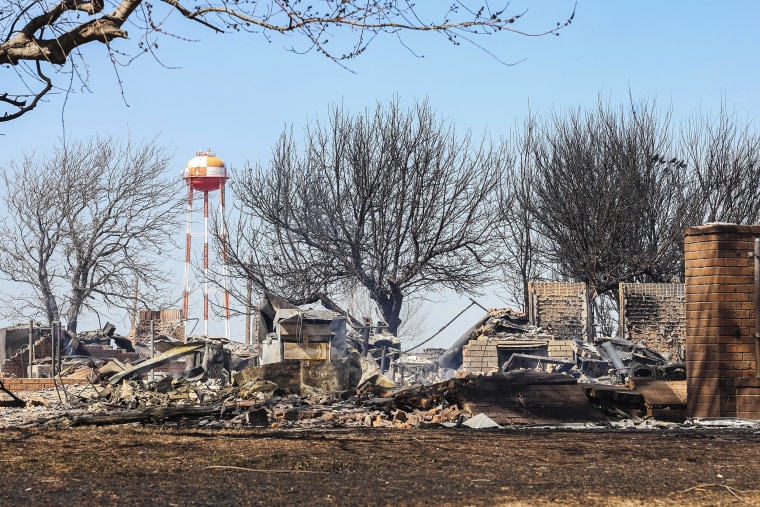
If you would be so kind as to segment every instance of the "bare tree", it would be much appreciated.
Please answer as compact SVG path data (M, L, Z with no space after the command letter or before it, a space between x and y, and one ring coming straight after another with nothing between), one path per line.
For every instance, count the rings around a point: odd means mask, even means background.
M621 281L668 281L680 271L680 254L681 230L684 218L685 164L672 154L674 150L669 133L669 113L659 117L653 104L635 104L615 110L600 102L596 109L587 112L573 111L563 118L556 114L544 127L544 141L536 155L537 182L533 210L541 232L549 240L551 258L565 278L587 282L596 294L608 293L617 300L616 288Z
M429 310L424 307L424 298L406 297L400 315L401 323L396 336L402 340L409 342L423 339L426 331L425 321L429 314ZM365 288L360 286L355 288L351 294L342 298L340 304L350 314L355 317L368 317L382 320L382 316L378 310L377 306Z
M32 289L31 297L22 291L15 291L5 308L5 317L32 317L24 311L36 311L42 310L48 322L59 320L60 312L55 295L60 288L55 286L60 269L58 253L61 248L61 233L65 225L65 217L57 207L59 189L63 187L64 172L59 169L56 160L27 156L19 167L12 166L11 171L3 171L1 175L7 216L0 227L3 240L0 244L0 270L9 280L26 286Z
M133 306L135 281L142 287L141 302L149 306L165 295L168 278L161 268L162 250L170 243L181 207L179 179L163 177L170 155L154 141L137 145L130 141L120 142L110 138L100 138L84 143L75 143L57 148L51 157L26 157L22 166L3 178L9 215L0 230L6 240L0 246L0 271L11 280L29 286L40 299L28 309L41 308L49 321L65 315L69 332L76 332L80 315L97 303L127 310ZM12 299L9 304L23 314L30 300Z
M218 33L233 32L261 33L268 42L273 35L293 35L302 40L289 50L298 53L316 51L337 62L359 56L378 35L391 34L400 39L405 32L428 32L440 35L455 45L465 42L481 47L474 39L478 36L505 33L533 36L556 34L572 21L574 9L561 21L538 33L523 32L517 25L526 12L510 14L505 7L494 11L487 3L480 6L472 2L419 6L406 1L319 0L305 4L278 0L210 0L202 4L189 5L176 0L149 2L145 0L0 0L0 62L5 70L4 90L0 90L0 102L5 108L0 121L15 119L36 107L42 97L56 88L53 78L64 74L65 90L73 77L86 86L87 76L83 46L94 42L106 44L112 63L128 63L143 53L157 54L160 37L193 38L175 31L174 18L184 19L193 27ZM131 25L139 35L133 48L116 46L115 41L129 38L126 27Z
M760 219L760 171L760 134L751 129L751 122L741 122L734 113L727 111L724 104L716 118L709 115L696 115L689 120L682 131L681 142L682 157L688 165L690 181L689 188L690 216L685 226L693 226L708 222L757 223Z
M227 252L232 271L295 301L304 302L342 294L356 286L364 286L393 334L399 330L402 305L406 296L444 287L457 291L475 291L491 277L491 250L495 211L495 191L499 184L499 158L487 143L473 144L469 136L459 139L452 126L440 121L425 102L404 113L396 101L353 118L339 108L332 108L328 125L313 121L305 130L305 149L299 152L292 132L281 137L268 168L249 167L230 181L239 218L229 229Z
M504 184L499 188L499 212L500 219L497 231L502 244L502 254L501 267L509 300L519 311L526 311L528 304L528 283L544 277L547 269L544 257L545 239L538 231L538 224L531 210L534 198L535 172L534 155L539 139L535 117L531 116L526 119L521 131L514 132L511 138L502 142L501 148L504 159L503 166L510 169L505 176Z

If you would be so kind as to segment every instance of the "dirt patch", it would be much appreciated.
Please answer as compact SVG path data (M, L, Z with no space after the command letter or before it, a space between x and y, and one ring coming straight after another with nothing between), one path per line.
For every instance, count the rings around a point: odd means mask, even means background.
M106 428L34 429L9 428L0 431L0 462L3 466L0 505L78 504L83 505L451 505L463 506L520 505L701 505L705 506L760 505L760 435L750 430L652 430L644 431L515 429L499 430L474 430L456 429L301 431L248 430L216 430L119 426Z

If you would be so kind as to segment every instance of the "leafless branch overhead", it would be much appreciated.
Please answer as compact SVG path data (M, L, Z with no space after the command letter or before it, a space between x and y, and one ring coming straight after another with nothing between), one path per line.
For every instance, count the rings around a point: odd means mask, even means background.
M85 63L85 56L79 49L95 41L107 45L114 60L116 52L126 56L128 61L141 53L151 53L156 50L158 38L165 35L192 38L182 32L182 19L192 22L188 29L202 28L222 33L237 32L291 35L291 50L298 53L316 51L337 62L355 57L363 53L376 36L390 33L398 35L414 32L429 32L441 35L451 43L472 42L475 36L509 33L525 36L538 36L556 34L573 21L574 9L564 14L560 22L534 33L521 29L519 23L526 12L508 13L507 7L496 9L463 2L419 6L404 0L316 0L307 4L286 0L207 0L197 3L185 3L179 0L160 0L156 2L145 0L0 0L0 61L4 74L14 79L2 79L4 89L0 89L0 121L9 121L31 110L53 89L46 75L55 75L66 64L73 68ZM117 50L110 45L121 39L130 39L134 44L120 44ZM51 67L44 74L40 64Z

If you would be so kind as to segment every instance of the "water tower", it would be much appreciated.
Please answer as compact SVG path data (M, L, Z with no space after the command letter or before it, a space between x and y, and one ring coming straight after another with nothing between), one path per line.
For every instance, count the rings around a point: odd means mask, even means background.
M182 177L187 184L188 189L187 208L185 265L183 301L184 318L189 319L189 307L191 268L191 254L192 236L203 235L203 277L202 281L203 305L204 335L208 337L209 301L208 273L209 269L209 230L208 226L209 208L209 192L219 191L219 214L222 238L225 234L224 205L224 188L227 178L227 172L224 162L215 156L214 152L197 152L195 157L188 161L182 173ZM223 257L221 261L224 296L225 322L225 338L230 339L230 317L227 269L223 243ZM202 192L204 205L203 212L203 233L193 232L193 197L195 192Z

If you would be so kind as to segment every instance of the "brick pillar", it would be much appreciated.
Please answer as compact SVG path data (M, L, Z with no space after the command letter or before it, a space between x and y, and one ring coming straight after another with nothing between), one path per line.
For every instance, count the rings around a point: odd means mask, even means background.
M760 419L760 381L757 377L756 342L754 335L755 314L754 307L754 261L748 256L754 247L754 237L760 237L760 225L711 224L684 230L684 244L686 307L687 410L687 417L739 417Z

